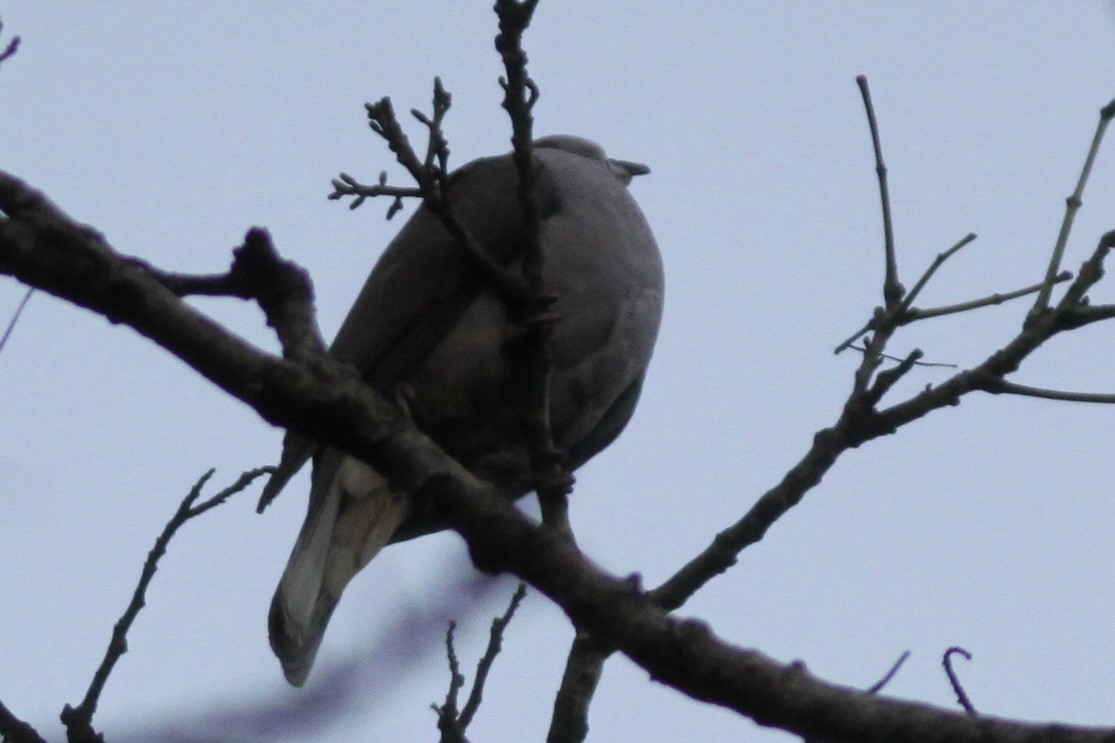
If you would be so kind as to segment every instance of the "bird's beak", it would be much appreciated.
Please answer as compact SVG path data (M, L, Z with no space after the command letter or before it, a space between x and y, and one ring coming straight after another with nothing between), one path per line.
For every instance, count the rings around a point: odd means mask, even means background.
M644 164L610 158L606 161L611 171L627 186L635 176L649 174L650 168Z

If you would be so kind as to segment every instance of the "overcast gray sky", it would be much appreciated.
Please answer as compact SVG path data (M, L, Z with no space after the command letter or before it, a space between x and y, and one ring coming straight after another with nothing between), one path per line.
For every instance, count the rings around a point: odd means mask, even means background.
M836 420L857 358L830 352L880 301L881 231L869 141L854 76L868 74L882 127L903 276L910 284L935 255L971 230L980 236L923 293L924 307L1021 287L1039 280L1101 107L1115 96L1115 13L1110 2L606 2L543 0L525 42L541 90L535 131L589 135L618 157L650 163L654 174L632 185L663 250L668 286L663 331L639 411L622 439L581 471L572 516L582 548L607 568L657 584L737 517L808 449L814 431ZM24 37L20 53L0 69L0 166L26 179L123 250L170 270L218 272L249 225L267 226L281 250L313 273L324 333L333 334L375 258L397 228L374 201L354 212L324 197L341 169L368 180L385 168L401 183L388 151L366 127L362 103L390 94L399 110L428 108L432 78L439 74L455 99L446 126L456 164L509 148L490 2L9 2L0 5L6 30ZM805 501L682 611L707 618L722 636L854 687L872 684L905 648L913 653L889 693L948 706L953 702L938 659L954 643L975 654L959 671L978 710L1002 716L1110 725L1115 680L1114 409L982 395L849 454ZM220 485L277 457L281 433L136 334L44 296L35 296L0 359L0 565L0 700L57 740L60 706L80 699L154 538L192 483L211 466ZM184 528L170 547L96 719L112 741L139 740L174 727L217 740L283 740L254 726L244 710L346 710L333 725L289 729L292 741L429 740L448 678L437 650L447 617L460 617L460 652L468 672L512 586L469 589L485 598L466 613L453 588L470 569L458 538L444 534L389 549L351 585L328 632L317 672L305 690L288 689L266 643L265 610L305 510L303 479L260 518L249 493ZM571 633L559 610L533 594L510 629L472 736L475 741L542 740ZM593 740L606 741L789 740L733 715L686 701L619 657L609 662L592 714ZM1017 332L1024 304L908 327L893 340L895 353L921 347L929 360L971 366ZM1015 378L1033 385L1115 392L1111 324L1061 338L1037 354ZM1104 231L1115 228L1115 141L1101 155L1065 261L1074 271ZM228 300L197 302L253 342L276 348L257 308ZM322 684L336 668L353 675L354 699L321 700ZM894 395L945 379L946 369L916 369ZM0 279L0 319L10 316L24 290ZM403 625L412 644L385 647ZM1115 301L1111 284L1094 292L1095 301Z

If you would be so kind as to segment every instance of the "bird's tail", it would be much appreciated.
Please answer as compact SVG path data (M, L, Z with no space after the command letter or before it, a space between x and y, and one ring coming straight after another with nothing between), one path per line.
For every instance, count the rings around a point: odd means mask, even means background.
M410 510L410 500L404 493L391 492L385 479L358 460L344 457L332 477L322 485L322 496L315 481L308 514L272 601L268 624L271 647L282 664L285 677L293 686L302 686L310 672L327 625L344 588L352 577L387 544Z

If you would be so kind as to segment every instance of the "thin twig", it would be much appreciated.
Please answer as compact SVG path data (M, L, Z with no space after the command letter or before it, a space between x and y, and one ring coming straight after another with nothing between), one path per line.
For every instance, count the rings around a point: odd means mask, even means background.
M913 302L939 267L953 255L976 238L975 233L970 233L943 253L938 254L935 259L918 280L913 289L902 298L900 302L889 309L885 309L881 312L877 311L875 315L867 324L840 343L834 350L834 354L839 354L851 347L854 342L860 338L867 332L879 328L884 322L898 328L912 321L909 316L916 311L911 308Z
M943 656L942 663L953 690L957 697L957 701L969 716L977 716L976 710L969 699L953 669L952 660L952 655L959 655L970 661L972 657L971 653L962 648L953 646L946 650Z
M349 174L343 172L330 182L335 190L326 197L332 200L338 200L345 197L351 196L355 197L349 205L349 209L355 209L363 204L366 199L382 196L392 196L395 200L387 213L387 218L391 219L402 207L402 198L421 198L423 194L422 188L389 186L386 183L386 172L381 172L378 184L373 186L363 184Z
M902 327L921 320L931 319L997 305L1038 292L1045 285L1044 281L1020 289L1003 293L997 293L977 299L945 306L923 309L915 307L909 307L897 318L893 320L896 327ZM852 345L865 334L875 329L877 320L873 318L860 329L846 339L834 349L834 355L850 348L861 349ZM1063 271L1054 278L1054 285L1073 279L1073 272ZM1077 313L1084 317L1091 308L1078 308ZM1088 318L1090 322L1107 317Z
M127 633L145 604L146 591L157 570L158 563L178 529L190 520L223 503L234 494L243 490L258 477L271 472L272 468L264 467L245 472L231 485L198 505L194 505L206 484L215 471L211 469L203 475L191 489L157 539L144 564L140 578L127 608L115 625L105 654L82 701L76 708L66 704L61 716L71 743L101 740L91 725L103 689L116 663L127 650Z
M553 366L551 343L555 319L547 312L557 297L544 295L543 277L545 257L540 240L536 187L537 173L532 149L533 131L533 108L539 97L539 89L527 72L527 55L522 46L522 36L529 25L538 0L497 0L495 7L499 20L499 31L494 44L504 64L506 75L499 80L504 92L503 107L508 113L512 126L513 159L518 176L518 195L527 237L523 250L522 276L532 295L532 300L519 314L525 329L522 347L527 391L523 415L527 431L533 470L538 481L536 487L544 523L570 541L575 538L567 515L571 478L563 468L564 453L558 450L553 439L550 415L550 394Z
M900 360L898 364L881 372L876 375L874 384L867 390L863 397L863 402L872 407L877 404L896 383L912 369L924 353L919 349L913 349L905 358Z
M458 713L458 697L466 679L460 672L460 666L454 645L455 622L450 621L446 636L446 649L451 679L445 702L441 705L432 704L431 708L438 716L438 728L441 734L439 743L467 743L465 732L472 721L481 704L485 685L493 663L501 651L503 634L526 594L526 584L519 583L504 614L493 620L487 649L479 661L470 694L463 709Z
M467 743L467 739L464 735L464 726L460 724L457 705L459 692L466 680L460 672L460 668L454 645L455 621L450 621L448 627L446 635L446 651L450 675L450 684L444 705L431 704L431 708L438 716L438 728L441 735L438 743Z
M905 650L900 656L885 675L877 682L867 689L867 693L872 694L876 694L882 690L894 677L911 654L909 650Z
M1055 277L1059 272L1063 256L1076 214L1083 205L1082 197L1107 126L1115 114L1115 99L1101 110L1095 133L1074 191L1066 200L1066 210L1046 274L1046 278L1033 307L1030 312L1030 320L1048 307Z
M964 312L989 306L997 305L1038 292L1046 283L1042 282L1010 292L994 294L971 301L928 309L910 308L900 320L898 325L906 325L919 320L929 319ZM1073 274L1069 271L1064 271L1054 278L1054 283L1060 283L1073 279Z
M876 171L880 194L884 232L885 262L884 297L886 308L891 311L901 299L905 291L899 280L896 257L891 208L887 178L887 170L883 160L879 130L866 76L860 74L855 80L860 90L869 124L876 166Z
M34 291L34 287L29 287L16 308L2 336L0 336L0 351L2 351L10 337L19 318Z
M429 168L417 156L398 122L390 99L385 97L375 103L365 104L370 127L386 141L399 162L417 182L424 204L439 220L449 233L455 243L471 261L509 302L524 304L531 300L532 294L529 288L519 276L505 270L476 240L464 227L449 208L447 197L448 191L445 169L447 165L448 150L440 130L430 133L430 138L437 138L442 144L437 167ZM345 188L338 189L334 180L335 190L330 199L354 194L368 196L376 195L377 187L362 186L349 176L345 176ZM438 97L436 91L441 90L440 81L435 81L435 106L442 105L448 108L449 96ZM385 188L381 181L380 189Z
M874 695L881 691L893 678L910 655L909 650L903 652L897 660L882 678L864 691L869 695ZM821 743L820 740L813 738L806 738L803 743Z
M896 318L900 318L911 307L913 302L936 271L953 255L976 239L975 233L970 233L964 237L944 252L938 254L932 263L917 281L912 289L903 296L901 301L893 313Z
M496 658L501 651L504 632L527 593L526 584L520 582L513 594L507 609L502 616L493 620L490 630L489 642L486 651L478 663L473 685L467 702L460 715L460 723L462 728L467 728L475 715L482 701L483 691L491 668Z
M928 362L919 360L915 360L913 364L915 366L925 367L950 368L954 369L959 368L957 364L946 363L942 362ZM881 358L889 361L902 362L906 361L906 359L888 354L881 354ZM865 353L865 347L853 345L849 348Z
M0 64L15 55L18 50L21 40L20 36L17 35L12 37L2 52L0 52ZM0 21L0 32L3 28L3 23Z

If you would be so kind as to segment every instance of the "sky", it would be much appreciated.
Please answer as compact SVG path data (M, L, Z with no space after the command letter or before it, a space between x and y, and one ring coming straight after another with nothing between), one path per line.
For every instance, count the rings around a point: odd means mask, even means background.
M836 421L858 358L831 351L881 304L882 232L868 130L854 76L868 75L882 131L902 277L909 286L937 254L971 231L980 237L940 270L919 305L951 304L1039 281L1102 107L1115 96L1115 4L1108 2L602 2L542 0L524 42L541 95L535 132L583 134L654 171L631 186L661 246L668 284L663 328L638 412L620 440L579 472L571 515L581 548L605 568L656 585L736 519L808 450L814 432ZM267 226L283 254L311 271L323 333L331 338L372 264L401 222L384 222L385 203L369 202L355 212L325 198L336 173L404 182L387 149L366 127L363 103L389 94L399 111L428 107L436 74L454 96L446 127L455 164L510 149L490 2L2 2L3 29L24 39L18 55L0 67L0 167L25 179L122 250L171 271L221 272L249 226ZM979 394L845 455L807 499L679 612L706 619L722 637L854 688L872 685L905 649L913 654L886 691L897 697L953 706L939 657L954 644L974 654L957 669L977 710L997 716L1108 725L1115 684L1114 409ZM135 333L44 295L33 296L0 360L0 701L56 741L62 704L80 701L156 536L190 486L212 466L216 487L277 458L282 433ZM458 651L468 675L515 583L476 579L458 536L443 533L386 549L347 589L306 689L287 688L266 641L266 609L305 510L305 475L260 517L251 491L183 528L166 554L94 721L110 741L431 740L448 679L441 647L447 620L458 618ZM470 736L475 741L543 739L572 632L559 609L532 592L509 629ZM619 656L609 660L591 713L592 741L789 741L792 737L683 698ZM1028 305L1021 302L904 328L891 343L897 356L919 347L930 361L971 367L1015 335ZM1115 393L1110 323L1051 341L1012 378L1022 384ZM1115 221L1115 141L1100 154L1066 255L1073 271ZM193 302L263 349L278 348L257 307L230 299ZM894 403L951 373L938 367L914 369L887 400ZM0 278L0 321L14 313L24 288ZM1115 285L1099 285L1092 301L1115 302Z

